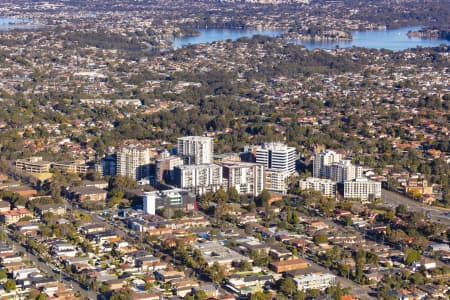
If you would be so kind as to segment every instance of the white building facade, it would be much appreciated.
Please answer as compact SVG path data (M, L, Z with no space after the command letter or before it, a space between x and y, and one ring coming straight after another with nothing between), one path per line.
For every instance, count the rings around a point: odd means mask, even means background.
M361 177L362 175L362 167L358 166L352 164L351 160L347 159L337 162L333 163L330 168L330 173L329 177L327 176L325 177L331 179L337 182L342 183L346 181L350 181Z
M301 190L313 190L318 191L323 195L329 197L336 197L337 185L333 180L328 179L324 179L312 177L310 177L299 181L299 186Z
M156 192L145 192L143 198L143 209L145 213L151 215L155 215L156 213L156 196L157 196Z
M239 194L243 194L256 196L260 194L264 188L264 166L260 164L240 162L233 162L229 161L222 164L223 172L223 182L227 189L234 188L238 191Z
M134 179L139 180L146 177L150 175L150 155L151 157L150 149L141 146L133 145L129 145L118 150L116 156L117 154L117 174L129 177Z
M344 198L353 199L360 199L364 201L372 200L381 198L381 182L374 181L367 178L358 178L351 181L344 181Z
M184 189L194 192L197 194L202 194L209 191L215 192L222 187L223 180L222 179L222 166L215 164L204 164L200 165L186 165L177 167L174 169L175 173L175 179L178 187Z
M287 171L291 174L295 173L295 163L297 156L296 149L293 147L288 147L287 145L280 143L268 143L256 148L256 163L262 164L267 168L276 170Z
M213 161L213 140L211 137L193 136L188 136L186 137L178 138L178 155L183 159L184 163L188 165L205 164L211 164Z
M336 276L328 273L312 273L303 276L299 278L295 278L293 279L297 286L297 289L304 291L312 289L317 289L322 291L328 288L336 285Z
M330 178L330 168L333 163L337 163L343 159L343 155L334 151L330 150L325 150L327 151L322 151L315 154L313 161L313 177L321 177Z
M288 181L291 174L288 170L282 171L284 170L265 169L265 177L264 188L269 191L276 192L284 194L287 194L288 188Z

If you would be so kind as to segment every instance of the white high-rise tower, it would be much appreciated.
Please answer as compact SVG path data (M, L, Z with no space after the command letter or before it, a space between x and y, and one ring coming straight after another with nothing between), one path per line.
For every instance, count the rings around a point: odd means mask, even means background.
M136 145L130 145L120 149L117 153L117 174L129 177L134 179L139 180L148 176L150 172L150 150L151 149Z
M149 193L145 192L143 198L143 208L144 212L150 215L155 215L156 211L156 197L155 193Z
M321 177L330 178L331 166L334 163L341 161L343 157L342 154L336 152L331 150L325 150L327 151L323 151L316 153L314 158L313 165L313 177Z
M275 170L280 171L286 171L291 174L295 172L296 150L294 147L288 147L287 145L280 143L268 143L256 149L256 163L263 164L266 168Z
M211 137L193 136L188 136L186 137L178 138L178 155L183 159L185 164L190 165L209 164L213 162L213 140Z

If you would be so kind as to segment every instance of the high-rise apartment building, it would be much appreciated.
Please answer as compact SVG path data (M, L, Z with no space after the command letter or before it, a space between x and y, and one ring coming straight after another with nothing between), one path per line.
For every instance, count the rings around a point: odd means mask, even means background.
M287 171L291 174L295 172L296 150L294 147L290 147L284 144L280 143L268 143L256 148L256 162L265 166L266 168L276 170L283 171Z
M286 194L288 190L288 179L291 174L288 170L282 170L270 169L266 168L264 175L265 173L264 189L268 190L269 191L276 192L284 194Z
M213 162L213 140L211 137L193 136L188 136L186 137L178 138L178 154L183 160L185 164L190 165L209 164Z
M316 153L313 160L313 177L321 177L330 178L331 174L331 165L340 161L343 159L343 155L334 151L330 150L327 150Z
M344 182L344 198L353 199L360 199L364 201L377 199L381 198L381 182L373 181L366 178L358 178L353 180Z
M118 150L116 154L117 156L117 175L121 175L129 177L138 180L150 176L150 157L151 155L150 150L151 149L136 145L129 145Z
M352 164L351 160L347 159L337 162L333 163L330 168L330 172L329 177L327 175L326 177L331 179L339 183L343 183L347 181L353 180L362 176L362 167L358 166Z
M223 180L224 185L228 188L235 188L240 194L244 194L256 196L260 194L264 188L264 166L260 164L242 162L228 161L222 163L223 173Z
M99 173L103 176L115 176L117 173L117 158L116 154L109 154L100 160L100 162L95 165L95 169L97 173Z
M159 182L173 183L175 180L175 176L174 169L175 167L183 165L183 159L178 156L172 156L167 153L163 153L159 159L156 159L156 180Z
M179 188L186 189L196 193L197 194L202 194L209 191L213 192L218 190L222 185L222 168L220 165L212 164L204 164L200 165L187 165L176 167L174 168L175 173L176 183Z

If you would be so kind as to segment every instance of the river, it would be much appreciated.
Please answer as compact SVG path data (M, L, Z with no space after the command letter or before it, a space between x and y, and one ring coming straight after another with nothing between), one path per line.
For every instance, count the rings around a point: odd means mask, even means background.
M308 49L312 50L317 48L324 49L332 49L337 47L344 48L356 46L366 48L386 49L396 51L404 50L410 48L414 48L418 46L425 47L434 47L443 44L450 44L450 41L439 39L425 39L417 37L407 37L408 31L415 31L422 27L404 27L399 29L385 30L359 31L352 32L353 40L349 41L313 41L295 40L290 42L303 45ZM235 40L242 37L250 37L258 34L273 37L281 35L284 32L280 30L259 30L237 29L203 29L198 36L177 38L173 42L173 48L176 49L186 46L195 44L208 43L230 39Z

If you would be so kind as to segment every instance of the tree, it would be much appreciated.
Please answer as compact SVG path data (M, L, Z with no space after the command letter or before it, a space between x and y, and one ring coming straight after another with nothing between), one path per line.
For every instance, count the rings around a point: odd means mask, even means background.
M12 279L8 279L5 283L4 286L5 291L9 293L10 292L15 290L16 288L16 281Z
M132 291L130 289L126 288L124 288L119 291L114 293L114 294L109 297L109 300L131 300L133 299L132 295Z
M220 283L223 279L225 276L223 268L216 262L209 268L208 269L208 274L212 282L213 281L215 283Z
M248 211L250 212L254 212L256 209L256 204L254 200L251 200L251 201L248 207Z
M268 190L263 190L260 195L259 197L261 202L261 206L269 205L268 204L268 202L271 198L270 192L266 191Z
M260 291L259 292L255 292L257 293L251 295L250 300L268 300L272 299L272 296L269 294L264 293Z
M283 294L289 297L290 297L297 291L297 287L294 281L289 277L288 277L280 280L278 286L278 290Z
M349 216L345 216L343 219L343 224L348 227L352 225L353 225L353 221Z
M348 278L350 274L350 267L347 265L339 264L338 267L338 273L343 277Z
M219 223L224 215L226 211L226 203L228 200L228 195L221 187L214 195L214 199L217 204L215 208L214 215L215 213L216 222Z
M358 249L356 253L355 254L355 263L358 265L364 265L366 262L366 252L362 249Z
M298 216L296 212L294 211L292 214L291 224L296 225L297 223L298 225L300 221Z
M204 300L208 299L208 297L205 291L201 290L196 290L194 294L194 299L199 300Z
M114 195L109 199L108 204L109 207L114 207L118 205L124 197L126 195L121 191L116 191Z
M37 297L36 299L39 300L46 300L47 299L47 295L44 293L40 293Z
M394 219L395 215L396 214L392 211L394 210L388 210L384 215L384 219L387 221L392 221Z
M326 293L329 295L333 296L333 299L338 300L340 300L343 295L347 293L346 289L341 287L340 283L339 283L335 286L327 288Z
M410 265L414 262L420 260L421 255L419 254L421 253L415 250L409 250L405 259L405 263L408 265Z
M396 209L396 214L403 214L407 213L407 209L405 205L403 204L401 204L397 206Z
M144 290L147 291L151 290L153 287L153 283L151 282L146 282L144 286Z
M240 196L237 190L235 189L237 188L231 187L228 191L228 197L230 201L236 203L240 201Z
M217 203L222 203L227 202L229 198L228 199L228 194L221 188L215 193L214 198Z
M312 289L308 291L309 296L313 298L316 298L320 296L320 290L318 289Z
M416 272L411 275L410 274L409 280L410 280L412 284L419 285L424 284L425 280L425 278L420 272Z
M328 237L324 234L319 234L315 235L313 239L316 244L324 244L328 242Z
M286 209L286 220L287 222L291 222L292 216L291 208L288 206Z
M102 286L100 288L100 292L103 293L103 294L108 292L109 290L110 292L110 286L106 284L102 284Z
M7 277L7 273L5 269L1 268L0 271L0 280L2 280L6 278Z
M252 264L248 261L240 261L237 268L241 271L248 271L252 270Z
M173 218L178 219L179 219L185 216L187 214L181 209L177 209L174 211Z
M109 182L109 186L111 190L111 195L118 195L120 191L121 192L124 193L126 189L136 188L137 187L137 183L132 179L125 176L119 175L112 177Z

